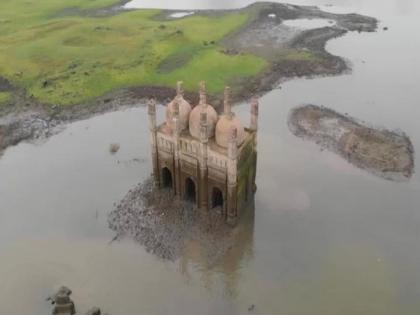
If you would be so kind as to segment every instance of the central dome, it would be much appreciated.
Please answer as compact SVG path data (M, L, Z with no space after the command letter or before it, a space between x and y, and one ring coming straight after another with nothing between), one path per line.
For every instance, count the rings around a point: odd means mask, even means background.
M197 139L200 139L201 113L203 112L207 114L207 137L212 138L215 134L215 127L218 119L218 115L214 108L211 105L207 104L205 83L201 81L200 88L200 103L192 110L190 114L189 125L190 135Z
M188 128L189 117L191 110L191 105L184 99L183 95L182 86L182 82L178 82L177 87L177 94L175 98L167 105L166 112L166 124L168 128L172 130L173 120L175 116L175 104L178 103L179 109L179 118L180 132Z

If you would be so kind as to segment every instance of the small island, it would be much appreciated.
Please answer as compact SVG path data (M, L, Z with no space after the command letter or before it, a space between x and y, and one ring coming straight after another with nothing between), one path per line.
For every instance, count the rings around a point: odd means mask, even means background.
M313 141L322 147L338 154L347 160L352 164L373 174L389 180L400 181L410 179L414 172L414 149L409 137L402 132L391 131L383 129L370 127L363 123L359 122L354 118L340 114L328 108L312 105L306 105L292 110L289 117L289 128L293 134L301 138Z

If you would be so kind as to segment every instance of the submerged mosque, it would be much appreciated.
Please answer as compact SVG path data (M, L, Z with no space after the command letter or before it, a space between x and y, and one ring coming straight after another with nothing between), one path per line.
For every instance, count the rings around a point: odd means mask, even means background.
M182 81L177 83L177 95L166 107L166 121L158 125L156 119L156 104L154 100L150 101L148 109L154 178L157 185L162 188L170 188L177 197L193 202L199 208L205 211L217 209L228 222L235 222L248 203L253 202L253 196L256 189L255 183L257 154L258 102L255 98L251 104L251 118L249 128L244 128L242 122L231 110L231 93L230 88L226 87L224 97L224 112L219 116L213 106L207 103L205 82L200 83L200 100L198 105L193 108L183 97Z

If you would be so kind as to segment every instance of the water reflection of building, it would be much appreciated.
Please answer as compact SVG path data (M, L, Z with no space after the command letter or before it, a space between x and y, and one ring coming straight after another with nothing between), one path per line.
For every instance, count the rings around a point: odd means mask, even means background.
M230 296L235 296L237 292L237 286L241 276L240 271L245 262L253 257L254 239L255 205L253 197L252 201L248 203L243 214L234 228L229 229L229 233L220 235L213 235L216 239L210 240L210 244L202 239L198 240L187 240L185 247L179 261L180 272L189 279L192 279L196 273L206 288L212 291L222 289L224 293Z
M175 195L195 203L200 209L209 210L215 208L220 209L227 221L234 221L241 215L241 211L250 200L255 190L258 101L254 100L251 107L251 122L249 128L244 128L238 117L231 111L230 94L230 88L225 88L224 113L219 116L213 107L207 104L205 85L202 81L200 88L200 103L192 109L190 104L184 99L180 81L177 88L177 94L173 101L168 104L166 111L166 121L158 126L156 122L156 110L154 100L149 103L149 114L152 150L153 170L155 180L160 187L171 187Z

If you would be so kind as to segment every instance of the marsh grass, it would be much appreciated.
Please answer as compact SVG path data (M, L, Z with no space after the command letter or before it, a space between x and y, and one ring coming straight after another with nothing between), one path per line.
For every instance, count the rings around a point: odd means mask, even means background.
M153 18L161 11L155 10L143 10L125 11L115 15L96 17L86 14L72 15L59 14L66 10L79 12L108 6L118 2L114 0L41 0L1 0L0 5L0 74L17 86L25 88L30 95L47 104L69 105L88 101L118 88L149 85L172 86L177 80L182 79L187 90L195 90L197 81L204 80L208 81L209 92L215 94L221 93L225 84L238 76L246 78L259 73L267 64L264 60L252 55L228 56L220 52L221 48L217 43L229 33L235 31L246 23L250 17L246 12L238 12L215 16L204 16L196 15L182 19L162 22ZM202 43L214 43L209 46Z

